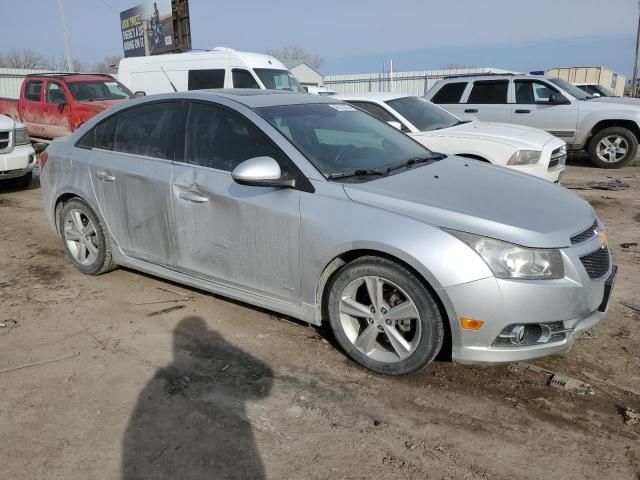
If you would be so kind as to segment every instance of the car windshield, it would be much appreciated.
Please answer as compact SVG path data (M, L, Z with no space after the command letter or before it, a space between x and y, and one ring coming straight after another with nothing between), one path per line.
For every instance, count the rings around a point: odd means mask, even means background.
M408 96L386 101L386 103L413 124L419 131L427 131L451 127L459 123L460 120L443 109L434 105L425 99L413 96Z
M278 106L257 108L256 111L291 141L306 158L323 174L328 177L358 172L363 173L353 181L363 181L376 178L372 176L367 177L367 173L386 174L386 169L407 162L411 163L437 157L424 147L393 127L347 104L310 103L306 104Z
M75 100L80 101L111 100L123 100L135 97L125 86L114 80L94 80L88 81L68 82L67 84L70 91Z
M297 79L287 70L273 69L255 68L254 71L267 89L283 90L302 93L306 93L305 91Z
M576 86L562 79L558 78L552 78L548 80L557 86L574 97L579 100L586 100L594 98Z

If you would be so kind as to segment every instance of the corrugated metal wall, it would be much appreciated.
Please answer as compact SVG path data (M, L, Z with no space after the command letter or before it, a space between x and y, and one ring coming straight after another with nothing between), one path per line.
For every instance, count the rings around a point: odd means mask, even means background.
M0 97L18 99L20 94L20 90L22 82L27 74L34 73L39 73L46 72L42 70L16 69L8 68L0 68Z
M408 95L423 96L441 78L454 75L497 73L510 73L509 71L492 68L477 67L473 68L448 69L416 71L393 72L390 76L389 72L381 73L342 75L333 75L325 76L324 83L326 88L332 89L341 94L348 94L372 92L382 92L391 91Z

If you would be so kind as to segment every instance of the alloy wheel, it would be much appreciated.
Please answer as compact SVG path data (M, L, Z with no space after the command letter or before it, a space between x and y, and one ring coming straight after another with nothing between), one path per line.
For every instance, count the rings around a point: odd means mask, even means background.
M623 137L618 135L610 135L612 136L607 136L601 139L597 146L596 151L598 158L602 161L608 163L616 163L622 160L627 154L629 147L627 140Z
M95 226L86 214L80 210L76 209L71 209L67 213L64 219L64 239L71 254L78 263L85 266L90 266L97 260L99 249L98 237Z
M375 276L363 276L349 283L342 292L339 307L340 322L347 339L362 353L374 360L385 363L394 363L404 360L414 353L421 339L422 331L419 312L414 302L407 293L394 283L384 278Z

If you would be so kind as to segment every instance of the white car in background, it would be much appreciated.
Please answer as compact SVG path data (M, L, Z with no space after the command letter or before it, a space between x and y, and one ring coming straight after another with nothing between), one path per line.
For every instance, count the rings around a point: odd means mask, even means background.
M306 86L304 87L307 92L307 93L312 94L324 96L333 96L337 95L337 92L333 90L324 87L316 86Z
M462 120L423 98L393 93L366 93L364 94L340 95L335 97L367 112L399 128L432 151L466 157L508 167L558 183L565 168L567 149L564 141L542 130L519 125Z
M11 118L4 115L0 115L0 183L7 179L12 181L19 186L25 188L29 186L32 179L32 172L35 165L35 152L31 145L30 138L24 125L16 122Z

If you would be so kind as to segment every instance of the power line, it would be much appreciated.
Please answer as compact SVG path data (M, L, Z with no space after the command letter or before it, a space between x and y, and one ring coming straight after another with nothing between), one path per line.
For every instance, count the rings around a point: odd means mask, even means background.
M104 0L99 0L101 3L113 11L117 13L119 13L119 11L111 5Z

